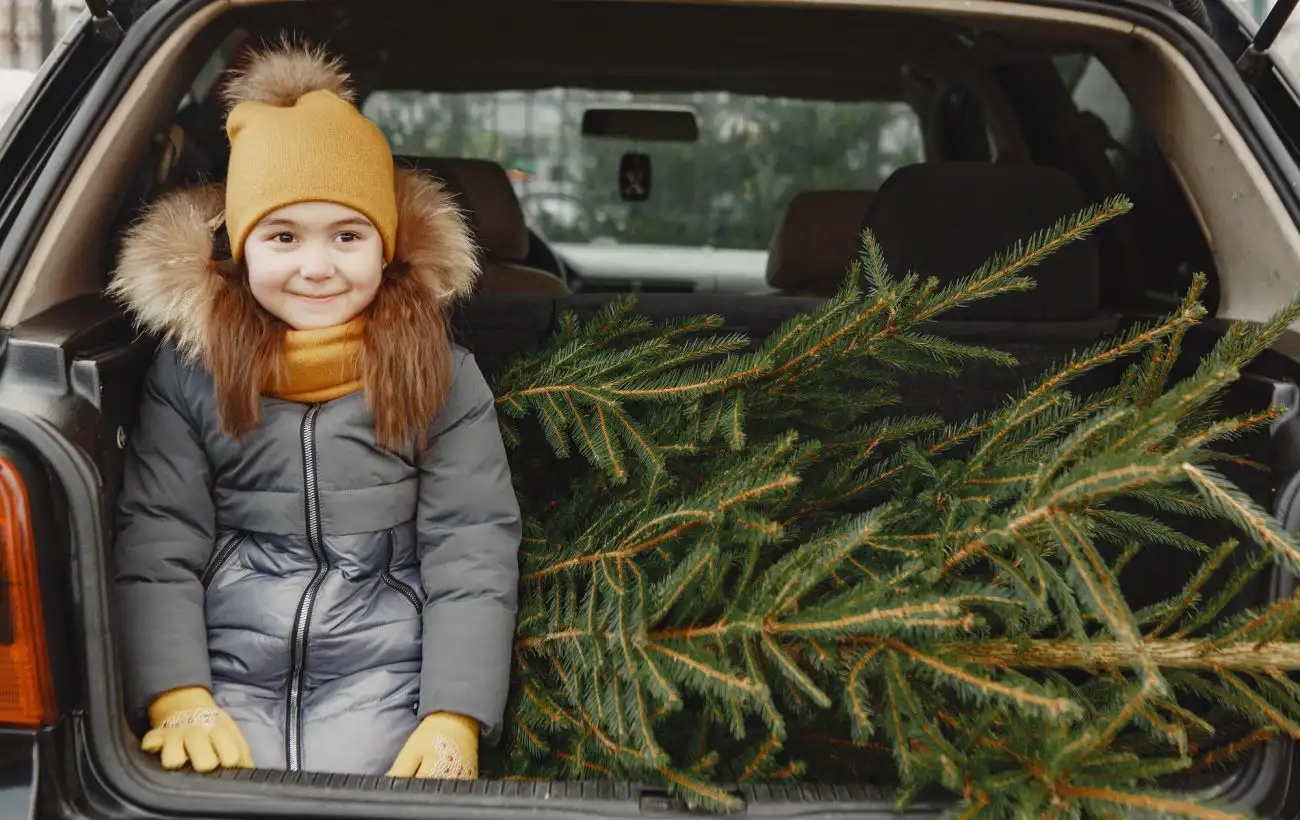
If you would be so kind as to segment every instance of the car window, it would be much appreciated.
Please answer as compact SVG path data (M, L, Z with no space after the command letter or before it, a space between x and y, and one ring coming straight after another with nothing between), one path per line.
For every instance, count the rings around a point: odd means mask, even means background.
M605 245L643 244L680 247L766 250L786 205L800 190L842 188L873 189L896 168L923 160L922 135L916 112L902 102L829 102L714 93L650 94L563 89L454 94L379 90L366 97L362 110L382 127L397 155L466 157L495 160L510 172L530 226L552 242ZM636 143L624 140L583 138L581 120L588 105L664 104L694 108L701 133L696 143ZM651 196L646 202L623 202L616 183L620 157L631 150L649 154L652 163Z
M1177 302L1190 286L1193 272L1206 272L1211 280L1204 300L1212 307L1218 298L1218 270L1200 224L1187 197L1158 144L1146 128L1122 86L1099 58L1090 54L1065 54L1056 56L1052 61L1079 112L1084 114L1082 135L1101 148L1114 170L1118 182L1137 207L1129 218L1136 232L1142 237L1143 285L1147 297L1162 303Z
M0 129L21 100L24 94L36 75L34 71L22 69L0 69Z
M1125 145L1146 136L1137 132L1133 108L1122 88L1100 60L1089 54L1058 55L1053 62L1071 92L1071 96L1078 110L1092 112L1104 123L1112 139Z

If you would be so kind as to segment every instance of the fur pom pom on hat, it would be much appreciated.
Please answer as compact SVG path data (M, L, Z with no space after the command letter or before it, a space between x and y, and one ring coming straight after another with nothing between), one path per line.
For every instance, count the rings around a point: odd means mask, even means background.
M245 102L255 101L278 107L290 107L300 98L312 91L328 91L351 103L355 103L355 93L340 60L329 55L323 48L295 45L285 39L278 48L260 53L240 70L233 71L224 87L223 95L228 111Z
M394 163L390 146L381 131L354 106L350 80L337 59L330 58L322 49L286 44L254 56L243 70L233 75L224 92L229 109L226 128L231 147L226 188L226 222L233 258L241 260L245 242L255 226L269 214L285 206L305 201L325 201L343 205L364 214L375 226L383 240L385 259L392 260L397 232L397 207L394 189Z

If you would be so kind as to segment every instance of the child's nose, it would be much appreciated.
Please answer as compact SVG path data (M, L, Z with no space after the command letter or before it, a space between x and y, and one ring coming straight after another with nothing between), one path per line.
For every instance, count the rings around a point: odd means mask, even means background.
M323 253L307 251L302 260L300 267L300 275L305 279L316 280L328 278L333 275L334 269L332 261Z

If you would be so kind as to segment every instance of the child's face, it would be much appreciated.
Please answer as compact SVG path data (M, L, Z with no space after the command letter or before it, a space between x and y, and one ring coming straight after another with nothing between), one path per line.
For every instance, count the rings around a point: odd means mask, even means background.
M344 206L326 202L305 202L283 207L264 218L248 236L243 253L253 297L266 310L297 330L329 327L345 323L362 312L375 297L383 272L383 240L365 215Z

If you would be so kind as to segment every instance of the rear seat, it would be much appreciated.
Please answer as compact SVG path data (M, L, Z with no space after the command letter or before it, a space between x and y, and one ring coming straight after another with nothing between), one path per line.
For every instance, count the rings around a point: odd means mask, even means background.
M948 283L969 275L992 255L1049 227L1053 222L1082 210L1088 204L1071 176L1055 168L974 163L938 163L907 166L896 171L878 189L861 224L875 234L892 272L898 276L913 271ZM1096 239L1069 244L1024 273L1039 280L1037 289L980 301L947 315L960 320L984 319L1000 321L1059 321L1085 319L1098 314L1100 282Z
M743 332L760 342L790 317L814 308L838 284L864 225L874 230L895 275L912 270L948 281L968 275L990 255L1080 209L1085 203L1074 183L1059 171L1045 168L959 165L912 166L898 171L865 203L861 195L819 192L797 198L775 244L783 253L772 270L794 291L817 294L762 296L639 294L636 311L655 319L710 313L723 317L725 332ZM1038 287L1026 293L1007 294L974 304L930 325L927 331L957 340L999 348L1013 354L1020 364L1012 368L974 363L957 378L904 374L900 380L901 405L888 410L889 415L933 413L954 421L1001 404L1024 385L1075 352L1112 336L1136 318L1105 312L1099 303L1099 271L1095 239L1073 245L1026 272L1038 279ZM545 341L560 310L571 310L588 319L617 295L581 294L566 298L524 301L484 296L465 306L458 318L458 332L488 369ZM1175 594L1186 581L1196 560L1162 547L1141 551L1120 579L1134 609ZM1223 413L1239 413L1266 408L1279 386L1277 379L1245 378L1225 395ZM1271 510L1277 477L1237 463L1218 466L1262 506ZM1212 331L1199 329L1189 334L1174 377L1189 374L1216 337ZM1274 452L1267 430L1233 443L1233 451L1267 465ZM1208 521L1167 519L1212 546L1235 533ZM1073 384L1076 392L1090 392L1115 384L1126 362L1094 371ZM1274 580L1263 573L1236 598L1241 606L1262 601ZM805 232L811 239L791 242L789 234ZM840 212L829 206L836 201L846 207ZM1227 566L1219 582L1236 567ZM818 231L818 224L837 231Z
M903 167L890 176L876 192L858 228L870 228L894 277L912 272L938 278L944 285L968 276L993 255L1087 206L1073 178L1054 168L967 163L937 163ZM908 412L934 413L950 419L995 406L1054 363L1117 332L1120 317L1103 311L1099 301L1100 274L1096 241L1091 239L1069 245L1022 273L1037 280L1035 289L981 300L946 314L935 325L935 332L960 341L997 347L1015 356L1019 364L1014 369L975 363L959 379L923 375L909 378L910 393L903 399ZM1111 375L1093 373L1080 383L1080 389L1097 389Z
M800 192L789 203L770 244L766 272L766 283L786 295L826 298L834 294L843 280L846 268L857 255L860 246L859 232L874 194L866 190L819 190Z
M862 228L870 227L884 250L891 272L897 276L913 271L948 282L970 275L986 258L1084 206L1083 197L1069 176L1053 169L967 164L931 164L904 167L890 176L877 191L826 190L802 192L791 201L770 246L767 283L783 292L783 298L774 305L745 307L748 313L763 311L786 317L793 308L789 296L827 298L836 292L850 263L860 254ZM1098 260L1092 240L1069 247L1026 273L1041 280L1035 291L982 301L947 315L934 326L939 333L964 342L993 345L1014 355L1020 363L1015 369L976 364L958 380L937 376L909 376L905 412L934 413L952 419L995 405L1070 351L1093 344L1118 329L1117 317L1100 312L1098 300Z
M557 296L567 295L570 291L562 280L548 272L523 264L528 255L530 239L519 200L503 167L491 161L475 159L397 156L399 165L427 172L443 181L457 197L469 220L476 240L482 250L481 261L483 272L478 285L479 293L528 293Z

